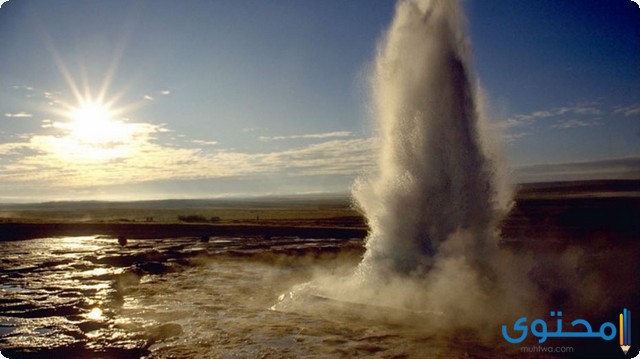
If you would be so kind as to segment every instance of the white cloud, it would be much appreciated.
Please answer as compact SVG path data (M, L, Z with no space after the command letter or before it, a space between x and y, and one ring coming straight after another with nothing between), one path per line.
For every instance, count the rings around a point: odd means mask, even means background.
M260 164L266 164L270 167L275 168L279 168L291 174L303 174L307 175L316 174L357 174L364 168L372 165L374 160L374 147L375 141L372 139L350 139L348 140L335 140L314 144L304 147L278 152L264 154L259 156Z
M20 112L16 113L5 113L4 116L10 118L29 118L33 116L34 115L24 112Z
M569 120L562 120L555 124L550 127L560 129L565 129L581 127L587 127L600 126L604 123L596 120L592 121L588 121L573 119Z
M196 144L203 145L217 145L218 143L217 141L213 141L197 140L192 140L191 142Z
M171 91L169 90L165 90L161 91L162 96L163 95L167 95L171 94Z
M52 188L82 188L96 186L145 182L149 181L214 178L278 173L285 176L300 175L357 175L366 167L374 163L373 139L337 139L282 151L251 153L228 150L218 150L212 153L203 151L199 148L181 148L171 144L162 144L157 138L161 133L162 127L149 124L131 124L134 131L127 141L95 145L70 138L68 134L44 135L32 135L20 142L0 144L0 154L6 154L7 161L0 165L0 182L16 185L48 186ZM195 145L215 145L216 141L191 140ZM312 138L326 138L326 135ZM56 128L62 132L66 129Z
M527 136L531 134L528 132L519 132L517 133L505 133L502 135L503 139L506 143L510 143L515 141L519 139Z
M146 100L153 101L154 99L153 97L148 95L144 95L143 98Z
M584 115L598 115L602 114L602 110L593 107L587 106L583 106L579 107L576 107L568 109L570 113Z
M333 132L314 134L291 135L287 136L259 136L258 139L262 141L273 141L295 139L323 139L330 138L349 137L353 134L348 131L337 131Z
M640 115L640 105L630 105L632 106L621 107L619 106L614 108L614 113L618 113L628 117L629 116L633 116Z
M19 154L20 150L29 148L28 144L20 143L2 143L4 144L0 144L0 154L4 155Z
M514 168L518 182L535 182L558 181L599 179L640 179L640 156L619 158L559 163L553 163L519 166Z
M583 116L591 116L600 115L604 112L595 106L595 104L586 104L584 105L567 106L545 110L536 111L528 114L516 114L499 124L500 128L507 129L517 127L522 127L531 125L539 120L562 116L569 114Z
M518 128L522 128L530 126L541 120L556 122L549 127L557 129L566 129L582 127L591 127L605 125L602 121L603 115L608 115L616 114L626 116L635 116L640 115L640 105L620 106L616 106L611 110L603 110L597 102L582 104L555 108L547 110L541 110L526 114L517 114L512 116L501 122L496 123L497 127L505 132L504 139L508 142L513 142L527 135L531 134L531 132L521 131L514 133L507 133ZM572 118L567 118L570 114Z
M506 142L514 142L524 137L532 134L535 130L524 131L523 129L531 126L542 121L548 122L553 121L551 128L560 129L566 129L580 127L590 127L603 125L602 118L608 111L602 111L601 106L598 102L590 102L588 103L559 107L546 110L540 110L525 114L516 114L503 121L494 124L499 131L503 132L503 137ZM617 108L615 112L622 112L623 108Z
M15 85L11 87L16 90L32 91L35 89L31 86L23 85Z

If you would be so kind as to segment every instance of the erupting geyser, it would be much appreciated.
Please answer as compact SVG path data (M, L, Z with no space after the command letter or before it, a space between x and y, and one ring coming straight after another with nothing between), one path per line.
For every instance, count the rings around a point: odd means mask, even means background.
M291 292L282 295L274 310L311 310L304 298L320 298L342 303L359 303L351 308L355 313L362 309L365 315L399 316L403 323L410 319L403 314L410 313L411 319L446 315L446 320L415 320L421 325L443 332L444 328L467 327L482 328L501 317L486 309L496 306L507 308L524 301L530 291L527 280L521 275L524 271L513 271L513 259L498 252L496 226L509 197L509 191L503 191L496 170L495 152L484 135L480 90L470 65L470 49L464 30L464 21L459 3L454 0L400 0L390 28L380 43L371 79L372 93L380 140L377 171L359 179L354 186L354 197L366 216L370 227L365 254L353 276L341 278L318 275L313 281L296 286Z
M478 264L495 246L495 225L499 208L494 166L480 132L481 111L478 102L479 91L470 62L470 49L464 28L464 20L458 2L453 0L405 0L398 3L393 23L379 46L371 83L381 143L377 171L372 177L360 179L354 187L354 196L367 217L371 230L366 245L368 249L359 269L363 272L416 274L428 271L433 265L434 257L442 252L452 252Z

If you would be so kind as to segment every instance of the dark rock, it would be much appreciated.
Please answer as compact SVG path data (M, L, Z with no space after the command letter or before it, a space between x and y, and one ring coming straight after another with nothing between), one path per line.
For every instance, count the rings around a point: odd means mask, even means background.
M157 251L153 250L153 251L144 252L140 252L132 254L124 254L104 255L97 258L96 263L109 265L116 267L127 267L138 263L154 261L158 262L166 260L167 256Z
M14 317L33 318L41 318L55 316L70 316L79 314L81 311L78 306L72 305L60 305L56 307L49 307L33 309L33 310L14 312L6 312L2 315Z
M157 325L152 327L148 329L149 340L153 342L177 336L183 333L182 327L178 324L172 323L166 323L168 324Z
M78 324L78 327L85 333L93 331L107 327L108 326L104 323L93 321L86 321Z
M97 258L96 262L100 264L105 264L110 266L119 267L127 267L133 265L137 260L136 256L132 255L104 255L106 256L101 256Z
M139 264L138 263L137 267L144 272L150 274L163 274L169 271L170 268L162 263L156 262L147 262Z

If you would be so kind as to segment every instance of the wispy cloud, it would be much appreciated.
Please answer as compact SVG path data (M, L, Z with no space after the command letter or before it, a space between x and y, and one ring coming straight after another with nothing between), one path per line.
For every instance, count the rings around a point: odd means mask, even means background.
M58 135L32 135L20 142L0 144L0 154L5 155L5 161L0 163L0 182L11 184L47 186L54 188L78 188L149 181L238 177L263 174L279 174L284 176L339 175L357 175L365 168L373 164L374 140L357 138L336 139L281 151L254 153L220 149L213 152L204 151L200 148L179 147L159 140L163 128L149 124L136 124L135 133L127 142L106 144L99 148ZM213 146L216 141L192 140L192 144ZM101 151L111 154L98 161L92 159L100 155ZM311 137L326 138L331 136Z
M213 141L197 140L192 140L191 142L195 144L202 145L209 145L209 146L213 145L217 145L218 143L217 141Z
M563 130L584 127L604 126L603 117L628 112L633 112L636 107L617 107L612 111L610 108L605 110L599 102L591 102L587 103L560 107L544 110L540 110L525 114L515 114L503 121L494 124L502 134L506 143L515 142L524 137L534 135L542 122L549 128ZM532 126L537 124L537 128Z
M502 137L503 139L506 143L510 143L518 140L519 139L527 136L530 135L530 132L519 132L517 133L503 133Z
M5 113L4 116L8 118L29 118L33 116L32 114L24 112L19 112L15 113Z
M21 153L19 152L25 149L29 149L29 145L24 143L16 142L18 143L4 143L0 144L0 154L3 155L16 155Z
M539 182L552 181L575 180L602 179L640 179L640 156L627 157L598 160L558 163L551 163L520 166L514 168L518 182Z
M171 94L171 91L169 90L165 90L161 91L162 96L163 95L167 95Z
M285 151L269 153L258 156L259 164L265 164L269 167L275 168L279 168L287 173L294 174L310 175L325 174L359 174L364 167L372 166L375 141L372 139L352 139L348 140L334 140Z
M274 141L296 139L323 139L330 138L349 137L353 134L348 131L336 131L338 132L333 132L313 134L292 135L286 136L259 136L258 139L262 141Z
M536 111L528 114L517 114L510 117L505 121L499 124L500 128L507 129L518 127L530 126L540 120L569 115L591 116L602 115L603 111L597 107L597 104L590 103L590 104L560 107L547 110Z
M555 124L550 127L560 129L565 129L581 127L587 127L600 126L604 124L597 120L589 121L574 119L569 120L562 120Z
M146 100L152 101L155 99L151 96L149 95L145 95L142 97Z
M635 116L640 115L640 105L632 105L630 106L622 107L620 106L614 107L614 113L618 113L628 117L629 116Z
M16 85L12 86L13 89L18 90L32 91L35 89L31 86L25 85Z

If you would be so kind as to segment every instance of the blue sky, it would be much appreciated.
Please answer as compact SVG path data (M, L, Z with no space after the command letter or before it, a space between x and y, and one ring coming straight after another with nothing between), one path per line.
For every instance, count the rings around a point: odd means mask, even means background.
M393 17L394 1L162 1L48 1L10 0L0 7L0 202L47 200L181 198L348 191L353 179L373 164L374 133L367 86L368 67L375 54L376 43ZM629 0L581 1L552 1L464 0L476 71L488 98L492 130L500 137L515 182L599 178L640 178L640 7Z

